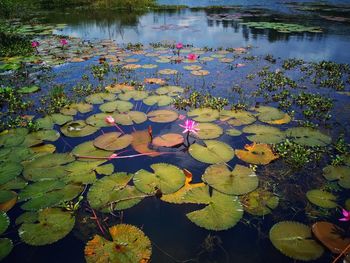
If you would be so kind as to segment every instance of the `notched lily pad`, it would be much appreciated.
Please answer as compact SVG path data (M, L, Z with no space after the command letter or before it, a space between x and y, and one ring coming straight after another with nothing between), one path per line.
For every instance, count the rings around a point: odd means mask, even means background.
M250 145L245 145L245 150L236 150L235 152L238 158L244 161L252 164L265 165L278 158L279 156L273 153L273 152L270 147L266 144L258 144L254 143Z
M189 151L190 155L195 159L201 162L212 164L219 163L224 163L230 161L234 156L234 150L227 144L223 142L215 140L206 140L202 142L206 145L205 146L195 143L190 146Z
M337 205L336 201L337 197L331 193L329 192L318 189L314 189L307 192L306 195L307 198L311 203L323 208L335 208Z
M127 147L132 143L133 137L132 135L126 134L123 135L119 132L109 132L111 133L106 133L98 137L94 140L94 146L101 149L108 151L115 151L123 149Z

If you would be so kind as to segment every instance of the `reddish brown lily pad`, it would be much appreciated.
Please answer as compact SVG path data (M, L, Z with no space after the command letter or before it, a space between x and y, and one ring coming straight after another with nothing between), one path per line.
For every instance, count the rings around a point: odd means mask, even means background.
M169 133L157 137L153 139L152 144L159 147L174 147L174 146L182 144L184 141L184 139L182 135L174 133Z

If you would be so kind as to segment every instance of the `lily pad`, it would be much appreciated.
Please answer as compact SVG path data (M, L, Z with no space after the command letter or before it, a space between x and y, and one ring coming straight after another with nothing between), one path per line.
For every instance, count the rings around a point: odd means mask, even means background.
M176 111L168 110L156 110L148 113L147 115L150 121L160 123L167 123L172 122L178 119L178 114Z
M117 111L121 113L130 111L133 107L133 104L127 101L115 100L117 101L113 101L107 102L101 105L99 108L102 112L112 112Z
M297 260L307 261L314 260L318 258L322 255L324 251L323 247L314 240L312 238L311 228L305 225L298 222L290 221L283 221L274 225L270 230L269 236L272 243L281 253L287 256Z
M6 231L10 224L10 220L6 213L4 212L0 212L0 235L1 235Z
M164 134L157 137L152 140L152 144L159 147L173 147L179 145L181 145L184 141L184 139L182 135L173 133L167 133L169 134Z
M245 195L240 198L243 205L245 211L253 215L259 216L263 216L273 212L271 211L277 207L279 202L279 198L275 195L267 190L261 189L257 189Z
M136 89L132 86L127 84L114 84L110 85L104 88L109 92L112 93L117 94L128 91L130 91Z
M34 85L30 85L32 86L27 86L19 88L18 91L20 93L27 94L36 92L41 89L39 88L41 87Z
M160 190L162 194L168 194L173 193L180 189L184 185L185 181L185 176L182 170L175 166L170 164L163 163L151 164L152 173L146 170L142 169L135 173L133 180L136 187L141 191L148 194L153 194Z
M302 145L311 146L325 146L331 143L331 137L320 132L319 130L307 127L296 127L292 128L289 128L289 129L285 131L287 137L291 137L291 140L298 144Z
M335 208L337 205L336 201L337 197L331 193L329 192L317 189L314 189L307 192L306 195L307 198L311 203L323 208Z
M190 155L195 159L201 162L212 164L228 162L229 161L234 157L234 150L227 144L223 142L215 140L206 140L202 142L204 142L205 146L195 143L190 146L189 151Z
M87 124L85 121L81 120L76 120L71 122L70 122L61 127L61 131L65 136L70 137L83 137L91 135L95 133L98 129L98 127L95 127Z
M199 130L197 134L198 138L203 139L215 139L219 137L223 134L223 130L219 125L211 123L199 123L197 127Z
M5 132L0 135L0 146L9 147L17 146L23 143L24 140L26 135L28 134L28 130L24 128L18 128L16 129L12 129Z
M350 238L345 238L340 235L342 229L340 228L336 225L329 222L316 222L316 223L312 225L312 231L317 238L317 239L321 241L323 245L325 245L332 253L339 254L346 250L346 249L350 243Z
M26 243L33 246L40 246L54 243L63 238L73 229L75 223L75 219L73 214L66 212L61 211L61 209L53 208L49 208L38 212L38 222L34 223L23 223L20 227L18 232L21 239Z
M234 128L230 128L232 129L228 129L224 132L228 135L231 136L239 136L243 133L239 130Z
M136 100L134 101L139 101L144 99L148 97L148 92L146 91L140 90L132 90L134 91L129 91L119 94L119 99L124 100L122 101L127 101L131 99Z
M163 85L167 82L165 80L158 78L146 78L145 80L144 78L144 83L153 84Z
M258 112L258 119L263 122L270 124L282 124L289 123L291 120L290 116L282 111L276 108L268 106L260 106L256 108L253 109Z
M188 116L193 118L193 120L200 122L210 122L214 121L219 118L219 112L216 110L209 108L199 108L191 111L187 114Z
M94 146L93 141L88 141L81 144L80 144L73 148L72 153L73 154L81 161L87 161L89 162L100 161L100 159L88 158L83 158L85 156L90 157L106 157L106 160L112 153L112 152L99 149ZM82 158L78 158L80 157L78 156L83 156Z
M38 126L38 128L45 129L49 129L47 130L53 129L54 124L63 125L68 122L73 120L73 118L72 116L68 116L61 114L51 114L53 115L48 115L43 118L40 118L36 120L36 122Z
M247 136L247 139L253 142L269 144L275 144L280 142L284 140L285 136L285 135L282 131L275 127L264 125L252 124L254 125L250 125L243 128L243 133L255 134Z
M210 74L211 73L207 70L203 70L201 69L199 70L195 70L191 71L191 74L197 76L205 76Z
M23 168L22 165L17 162L7 162L3 163L0 163L0 184L2 184L6 183L15 178L22 173Z
M266 144L258 144L254 143L250 145L245 145L245 150L236 150L235 152L238 158L248 163L261 165L265 165L278 158L279 156L275 154L274 154L270 147Z
M123 125L128 125L139 124L144 122L147 120L147 116L145 113L138 111L128 111L130 112L115 115L113 116L114 118L116 123Z
M108 93L94 93L96 94L92 94L86 97L85 100L87 103L94 104L101 104L105 101L112 101L116 99L116 96L114 94Z
M241 204L237 196L232 196L221 193L215 190L214 189L210 195L209 186L204 186L200 187L197 187L186 192L184 196L184 200L188 203L199 204L204 204L207 206L200 210L189 213L185 215L194 223L199 226L209 230L213 230L217 231L224 230L228 229L236 225L243 216L243 209Z
M339 166L334 166L328 165L330 166L326 166L323 170L323 175L327 180L332 181L338 181L338 184L342 187L348 189L350 189L350 167L348 166L341 165Z
M202 180L215 189L223 193L231 195L240 195L248 193L254 190L258 187L258 178L254 171L247 167L237 164L231 172L225 164L215 164L208 167L202 177Z
M105 113L96 113L98 114L94 114L88 117L85 122L89 125L96 127L102 128L103 127L109 127L110 125L104 120L111 114Z
M0 211L5 212L9 211L16 203L17 201L17 193L13 191L4 190L0 190Z
M156 105L160 107L162 106L166 106L172 103L173 99L172 97L165 95L152 95L143 100L144 104L148 105L149 106Z
M220 121L224 121L231 125L235 126L248 125L253 123L257 120L256 119L252 113L245 111L236 111L222 110L220 113Z
M123 149L127 147L132 143L133 138L132 136L127 134L123 135L119 132L109 132L111 133L106 133L98 137L94 140L94 146L101 149L108 151L115 151Z
M30 133L27 135L23 143L23 145L25 145L29 147L37 145L43 143L44 141L48 141L53 142L58 140L60 136L60 134L55 130L38 130L40 131Z
M152 247L151 243L147 236L138 228L132 225L120 224L110 227L109 231L112 241L107 240L99 235L95 235L93 239L88 242L84 251L87 263L104 262L118 262L123 263L150 262Z
M148 156L153 157L158 156L161 154L149 148L149 144L150 144L152 139L147 129L143 131L136 131L132 133L133 139L132 144L132 148L133 146L134 150L142 154L147 153Z
M0 260L2 260L9 255L13 248L13 243L10 239L6 238L0 238Z
M177 96L178 95L184 92L184 89L182 87L178 86L166 86L162 87L158 87L160 88L156 89L156 93L159 95Z
M161 69L163 70L159 70L158 73L158 74L165 75L174 75L178 73L178 71L173 69Z

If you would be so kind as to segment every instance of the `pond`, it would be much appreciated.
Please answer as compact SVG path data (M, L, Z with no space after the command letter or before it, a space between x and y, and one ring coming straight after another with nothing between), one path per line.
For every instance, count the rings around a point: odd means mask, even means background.
M0 174L0 258L5 262L292 262L300 261L335 262L347 253L350 242L350 155L349 151L350 105L350 54L350 15L345 11L350 7L339 1L311 5L271 1L263 6L257 1L236 1L231 8L189 8L131 13L113 10L81 10L71 9L42 12L30 21L10 21L14 30L31 37L34 53L30 56L16 56L0 58L1 93ZM233 1L202 1L201 6L228 5ZM192 2L162 0L162 4L186 4L193 7Z

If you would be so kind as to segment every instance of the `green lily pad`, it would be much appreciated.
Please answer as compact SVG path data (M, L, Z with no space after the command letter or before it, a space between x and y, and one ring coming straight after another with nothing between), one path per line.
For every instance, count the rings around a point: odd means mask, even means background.
M167 75L174 75L178 73L178 71L173 69L161 69L163 70L159 70L158 73L158 74Z
M101 128L103 127L107 127L112 126L106 122L105 118L111 115L107 113L96 113L98 114L94 114L88 117L85 121L87 124L92 126Z
M172 103L173 99L172 97L165 95L152 95L143 100L143 103L149 106L156 105L160 107L162 106L166 106Z
M51 244L65 237L73 228L75 223L75 219L73 214L66 212L61 211L61 209L53 208L49 208L38 212L38 223L23 223L18 230L20 238L26 243L33 246L39 246Z
M128 111L130 112L114 115L115 122L122 125L130 125L139 124L144 122L147 120L147 116L145 113L138 111Z
M168 194L173 193L180 189L184 185L185 181L185 176L182 170L175 166L170 164L162 163L158 163L156 164L152 164L151 168L154 172L152 173L146 170L142 169L135 173L133 180L135 186L141 191L148 194L152 194L157 192L157 190L160 190L162 194Z
M159 95L177 96L178 95L184 92L184 89L182 87L178 86L163 86L165 87L160 87L156 89L156 93Z
M116 99L116 98L115 94L109 93L94 93L96 94L92 94L86 97L85 100L87 103L94 104L101 104L105 101L112 101Z
M128 100L132 99L136 101L139 101L144 99L148 97L148 93L147 91L131 90L133 91L128 91L124 93L119 94L119 99L125 101L130 101Z
M228 129L224 132L228 135L231 136L239 136L243 133L239 130L234 128L230 128L232 129Z
M212 164L218 163L222 163L230 161L234 156L234 150L227 144L223 142L215 140L206 140L202 142L204 142L205 146L203 146L197 143L192 144L189 149L189 152L192 157L197 160L201 162Z
M133 107L133 104L127 101L115 100L117 101L113 101L107 102L101 105L99 108L102 112L112 112L117 111L121 113L130 111Z
M68 122L73 120L73 118L72 116L68 116L61 114L51 114L53 115L48 115L43 118L40 118L36 120L36 122L39 128L44 129L49 129L47 130L53 129L54 124L63 125L67 123Z
M18 129L13 129L9 130L5 133L1 135L0 136L0 146L9 147L17 146L23 143L24 140L26 135L28 134L28 130L24 128L16 128Z
M62 178L63 181L67 183L91 184L95 182L96 180L96 173L109 175L113 173L114 167L112 164L109 164L105 172L104 166L99 166L108 160L101 160L99 161L95 161L87 162L77 161L70 163L64 167L65 171L69 172L68 173L65 177ZM102 169L102 173L98 172L99 168Z
M199 123L197 127L199 130L196 135L201 139L215 139L219 137L223 134L223 130L219 125L211 123Z
M271 211L277 207L279 203L279 199L277 196L270 192L266 190L262 189L257 189L241 197L240 199L243 205L245 211L253 215L259 216L263 216L273 212Z
M21 177L17 177L13 179L4 184L1 184L0 187L1 190L19 190L25 188L28 183L28 182Z
M84 137L90 135L94 133L98 130L98 127L95 127L87 124L85 121L81 120L77 120L68 123L61 127L61 131L65 136L70 137Z
M231 125L235 126L248 125L253 123L257 120L256 119L252 113L245 111L236 111L222 110L220 113L220 121L224 121Z
M4 212L0 212L0 235L1 235L6 231L10 224L10 220L6 213Z
M133 140L133 136L128 134L123 135L119 132L109 132L111 133L106 133L98 137L94 140L94 146L101 149L109 151L115 151L123 149L129 146Z
M216 110L209 108L199 108L191 111L187 114L188 116L193 118L193 120L200 122L210 122L214 121L219 118L219 112Z
M160 123L167 123L172 122L178 119L178 113L174 111L170 110L156 110L148 113L147 115L150 121Z
M79 158L79 156L96 157L106 157L106 160L113 152L103 150L99 149L94 146L93 141L88 141L81 144L80 144L73 148L72 153L73 154L81 161L92 162L96 161L100 161L100 159L88 158Z
M253 124L254 125L250 125L243 128L243 132L246 133L253 134L255 135L249 135L248 134L247 139L253 142L263 143L270 144L275 144L280 142L284 140L285 139L285 135L282 131L275 127L265 125Z
M53 142L58 140L60 136L60 134L55 130L38 130L40 131L30 133L27 135L23 143L23 145L25 145L29 147L37 145L43 143L44 141L48 141Z
M291 140L298 144L302 145L311 146L325 146L331 143L331 137L322 133L318 130L307 127L296 127L292 128L289 128L289 129L285 131L287 137L291 137Z
M350 189L350 167L348 166L334 166L328 165L330 166L326 166L323 170L323 175L327 180L331 181L335 181L337 180L339 185L344 188L349 189Z
M267 106L261 106L257 108L254 108L254 110L258 112L258 119L263 122L271 124L282 124L290 122L291 118L290 119L289 115L278 109L273 107Z
M318 189L314 189L307 192L306 195L307 198L311 203L323 208L335 208L337 205L336 201L337 197L331 193L329 192Z
M22 173L23 168L21 164L16 162L7 162L3 163L0 163L0 184L3 184L8 182L15 178Z
M215 189L223 193L231 195L240 195L248 193L254 190L258 187L258 178L254 171L247 167L237 164L231 172L225 164L215 164L208 167L202 177L202 180Z
M197 187L187 191L183 198L187 203L200 204L204 204L207 206L200 210L189 213L185 215L194 223L199 226L209 230L216 230L214 231L224 230L228 229L236 225L243 216L243 209L241 204L237 196L232 196L221 193L215 190L213 190L211 195L208 186L203 186L201 187Z
M13 243L10 239L6 238L0 238L0 261L2 260L9 255L13 248Z
M31 86L22 87L18 89L18 92L21 93L27 94L36 92L41 89L40 88L40 87L35 85L31 85Z
M305 225L298 222L290 221L283 221L274 225L270 230L269 236L272 243L281 253L287 256L297 260L307 261L314 260L318 258L322 255L324 251L323 247L316 242L312 237L311 228Z
M150 240L139 228L131 225L120 224L110 227L109 231L112 241L107 240L99 235L95 235L93 239L86 244L85 251L85 258L87 263L104 262L118 262L122 263L133 262L149 262L151 257L152 247Z

